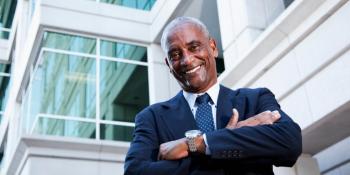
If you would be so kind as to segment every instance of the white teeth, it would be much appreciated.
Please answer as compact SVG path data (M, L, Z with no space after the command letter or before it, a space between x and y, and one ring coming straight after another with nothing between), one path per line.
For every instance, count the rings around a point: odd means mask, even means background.
M194 72L200 68L200 66L198 66L193 69L186 72L186 74L194 73Z

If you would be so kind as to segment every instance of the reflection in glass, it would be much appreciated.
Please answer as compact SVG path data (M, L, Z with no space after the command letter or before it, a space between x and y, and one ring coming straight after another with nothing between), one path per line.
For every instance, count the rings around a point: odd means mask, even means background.
M16 11L17 0L0 0L0 37L2 39L8 39L9 35L9 32L7 31L1 30L3 28L11 29L12 23L14 17L15 9Z
M38 121L35 126L34 133L39 134L49 135L62 136L74 137L87 138L95 138L95 126L97 126L93 123L79 121L75 121L58 119L46 118L42 116L41 115Z
M100 115L103 120L110 120L121 121L134 122L134 118L136 114L144 108L149 105L148 86L148 75L146 66L141 66L132 64L109 61L105 60L101 60L100 77Z
M10 33L10 32L5 29L1 29L0 27L0 39L5 39L5 40L9 39Z
M39 113L81 117L86 118L95 118L96 89L95 86L96 68L95 59L75 56L73 55L62 54L49 52L44 52L42 56L42 63L38 68L34 75L34 79L32 80L31 99L31 117L35 116Z
M11 66L9 65L11 64L0 64L0 73L10 73Z
M0 76L0 111L4 111L6 106L8 95L9 88L7 87L9 87L10 77L6 76Z
M78 52L91 54L95 54L96 52L96 39L90 38L74 35L65 34L52 32L45 32L43 38L42 47L64 50Z
M132 136L133 127L96 123L96 116L103 123L110 121L121 121L133 123L135 115L144 108L149 105L148 84L148 72L147 68L144 64L147 60L147 49L144 47L117 42L102 40L97 48L97 38L92 38L52 32L45 32L41 45L42 47L42 52L36 63L35 69L22 100L21 117L20 127L27 133L35 132L41 134L90 138L95 138L95 134L99 132L101 139L130 141ZM96 74L97 58L98 57L100 73ZM97 55L96 48L100 49L100 56ZM96 86L99 86L99 92L97 92ZM132 63L123 63L123 60ZM97 102L97 97L99 97L99 105ZM90 54L86 57L81 55ZM88 123L85 119L90 119ZM97 132L94 130L101 128ZM64 51L73 51L68 53ZM99 110L99 114L95 113ZM118 58L113 61L113 58ZM101 127L96 128L96 125Z
M117 5L133 8L143 10L149 11L151 10L153 6L156 1L157 0L100 0L100 2L104 2L105 3Z
M108 124L102 124L100 125L101 133L100 138L104 140L111 140L126 141L130 141L132 140L132 136L134 129L134 127L124 126L120 126Z
M145 47L127 44L125 43L115 42L102 40L101 43L101 56L104 56L118 58L122 58L139 61L143 61L146 62L147 60L146 54L147 48Z

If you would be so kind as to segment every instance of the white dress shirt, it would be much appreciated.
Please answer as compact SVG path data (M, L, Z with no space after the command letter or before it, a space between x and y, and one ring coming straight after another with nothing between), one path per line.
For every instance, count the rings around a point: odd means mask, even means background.
M214 124L214 129L218 129L216 127L216 119L217 103L219 92L220 87L218 82L216 82L213 86L209 88L206 92L197 94L184 91L183 90L183 95L186 100L187 101L190 108L195 119L195 115L198 107L195 102L197 97L206 93L209 95L213 103L210 103L210 104L212 108L212 113ZM203 135L204 141L206 145L206 154L208 155L210 154L209 147L207 143L206 135L204 133Z

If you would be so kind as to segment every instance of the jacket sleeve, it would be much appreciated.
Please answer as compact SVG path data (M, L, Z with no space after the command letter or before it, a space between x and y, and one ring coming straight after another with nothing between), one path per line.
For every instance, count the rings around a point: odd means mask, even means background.
M242 162L250 162L265 164L273 164L277 166L293 166L301 152L302 148L301 129L287 114L282 111L273 94L268 89L264 88L259 90L258 96L256 99L257 103L254 108L257 114L267 110L273 111L278 110L282 117L275 123L271 125L262 125L251 127L243 127L231 130L229 129L221 129L207 134L207 140L212 158L217 159L225 159L236 160Z
M136 117L135 124L135 128L133 138L128 152L125 160L124 171L124 175L160 175L183 174L187 174L187 168L190 162L189 158L178 160L171 161L167 160L157 160L159 149L159 145L158 134L155 126L154 117L152 111L148 109L146 109L140 113Z

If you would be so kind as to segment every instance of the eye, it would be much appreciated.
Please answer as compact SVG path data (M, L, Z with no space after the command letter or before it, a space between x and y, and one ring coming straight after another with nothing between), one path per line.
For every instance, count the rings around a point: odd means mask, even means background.
M198 44L192 44L189 48L188 50L192 52L198 51L200 49L200 45Z
M172 60L179 60L181 56L181 52L178 50L173 50L175 51L171 51L169 54L169 58Z

